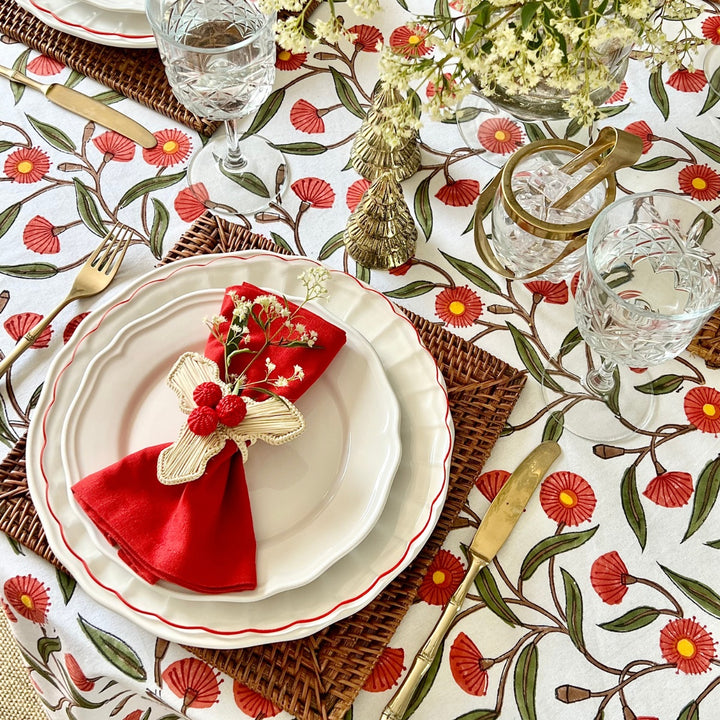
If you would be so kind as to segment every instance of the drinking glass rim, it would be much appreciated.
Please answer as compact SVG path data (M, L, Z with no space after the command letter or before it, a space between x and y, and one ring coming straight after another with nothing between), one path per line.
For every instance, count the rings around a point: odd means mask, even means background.
M599 212L589 229L586 244L585 260L589 270L597 282L601 284L604 291L611 295L618 304L639 316L649 318L664 318L681 321L696 319L708 314L720 305L720 292L715 302L699 310L674 314L660 313L642 309L637 305L624 299L612 288L608 284L602 276L591 258L591 254L600 221L617 205L635 200L653 197L664 197L696 207L701 212L709 217L717 224L715 218L703 207L693 199L662 191L654 192L647 192L630 194L616 200ZM716 276L720 282L720 273L716 270Z
M178 40L163 29L153 18L150 9L152 5L158 6L162 3L152 0L145 0L146 15L152 30L155 35L159 35L170 44L176 47L189 49L195 52L206 54L214 54L225 53L239 49L248 45L255 41L256 38L266 30L268 24L276 22L276 12L268 15L258 10L258 14L264 18L263 24L250 35L242 40L234 44L215 48L205 48L187 44ZM256 5L252 1L247 4Z

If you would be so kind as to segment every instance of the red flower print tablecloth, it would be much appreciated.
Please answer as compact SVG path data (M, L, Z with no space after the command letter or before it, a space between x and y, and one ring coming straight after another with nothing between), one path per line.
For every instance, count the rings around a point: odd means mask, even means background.
M416 256L390 272L368 271L345 254L340 234L369 184L348 167L350 147L377 80L377 42L388 42L409 56L429 53L423 27L404 27L407 13L395 3L372 21L354 17L349 7L342 12L358 39L304 53L278 52L274 92L248 123L286 153L291 182L281 201L239 222L289 250L358 276L403 306L465 338L529 375L521 398L448 539L427 572L415 602L357 698L347 720L376 720L467 568L465 549L489 504L526 450L544 438L558 439L564 451L491 567L480 574L414 704L414 720L608 720L695 720L720 717L720 506L720 372L688 352L649 375L636 372L637 393L653 396L659 408L652 425L615 444L583 440L564 430L563 417L571 407L586 407L588 425L593 425L592 404L564 360L584 351L573 320L574 281L511 283L485 268L474 250L471 225L475 200L498 168L482 158L504 158L531 138L569 135L585 143L587 134L567 123L521 123L506 116L479 123L475 147L468 147L456 124L425 121L420 133L422 167L401 185L419 231ZM0 183L0 350L6 355L16 341L63 296L105 224L118 219L132 226L137 236L116 282L118 289L152 267L207 208L202 189L187 189L186 165L203 140L195 132L111 91L16 42L0 43L0 64L22 68L39 80L69 84L135 117L158 137L158 146L146 151L121 136L53 107L40 94L6 82L0 83ZM275 705L175 644L158 639L89 599L73 580L13 541L0 542L0 599L49 715L57 718L130 720L290 718ZM598 124L623 128L643 139L643 154L635 166L617 173L619 194L660 189L694 198L714 214L720 210L720 105L708 88L700 48L695 70L663 70L651 78L638 53ZM70 304L0 383L0 440L9 448L26 432L49 363L94 305L91 300ZM565 394L548 406L541 391L542 369L554 360ZM720 45L720 17L710 12L697 20L710 42Z

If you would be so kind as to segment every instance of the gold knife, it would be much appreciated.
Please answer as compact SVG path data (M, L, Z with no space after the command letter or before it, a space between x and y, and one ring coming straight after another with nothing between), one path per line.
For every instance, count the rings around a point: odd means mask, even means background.
M115 131L136 142L145 148L151 148L157 146L157 140L146 128L122 113L98 101L70 88L58 83L48 84L41 83L16 70L0 65L0 75L5 77L14 82L23 84L44 94L48 100L72 112L95 122L107 128Z
M424 677L479 571L491 562L511 532L539 483L560 453L560 446L555 441L545 441L534 449L520 464L501 489L486 512L469 548L471 563L462 582L448 603L428 639L416 656L410 669L402 683L384 710L380 720L402 720L420 680Z

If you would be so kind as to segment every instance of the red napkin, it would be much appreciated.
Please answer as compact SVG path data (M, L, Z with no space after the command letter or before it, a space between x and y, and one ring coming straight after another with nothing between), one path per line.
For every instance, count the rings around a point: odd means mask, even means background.
M118 548L120 558L149 583L162 579L204 594L249 590L256 588L255 541L250 503L242 458L234 442L228 439L223 450L209 461L205 472L198 480L176 485L164 485L157 478L157 457L170 443L145 448L83 479L71 488L76 500L108 540ZM315 347L269 347L261 357L247 368L247 382L265 378L265 357L269 357L276 366L276 375L291 376L295 365L303 367L304 379L284 387L272 387L273 392L294 402L319 378L345 342L345 332L303 307L293 320L319 335ZM246 283L226 289L220 315L232 317L233 302L230 291L250 299L271 293ZM212 335L207 341L205 355L216 362L224 379L224 348ZM250 341L245 347L258 350L264 342L263 331L250 319ZM252 353L236 355L230 368L231 373L243 373ZM251 395L258 401L268 396L256 390ZM227 322L220 327L224 337L229 326ZM178 424L186 419L178 410ZM261 483L262 477L253 477L250 482ZM290 302L291 312L298 307Z

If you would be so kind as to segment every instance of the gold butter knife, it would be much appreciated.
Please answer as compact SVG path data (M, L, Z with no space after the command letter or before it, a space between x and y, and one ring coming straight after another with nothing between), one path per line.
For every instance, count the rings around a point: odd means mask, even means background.
M100 102L81 93L58 83L48 84L41 83L16 70L0 65L0 75L5 77L14 82L23 84L44 94L47 99L59 106L117 132L136 142L145 148L151 148L157 146L157 140L146 128L117 110L109 107Z
M534 449L520 464L503 486L486 512L469 548L470 566L462 582L449 601L431 634L415 658L404 680L384 710L380 720L402 720L419 683L426 673L479 571L491 562L511 532L539 483L560 453L560 446L555 441L545 441Z

